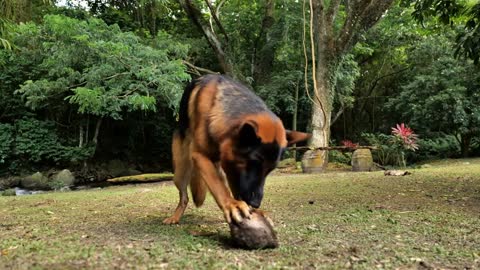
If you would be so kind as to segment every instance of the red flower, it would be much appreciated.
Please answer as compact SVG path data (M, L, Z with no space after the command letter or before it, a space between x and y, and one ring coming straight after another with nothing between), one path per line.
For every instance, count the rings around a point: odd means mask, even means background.
M345 140L341 141L342 145L349 148L354 148L358 146L358 144L351 142L353 141L348 140Z

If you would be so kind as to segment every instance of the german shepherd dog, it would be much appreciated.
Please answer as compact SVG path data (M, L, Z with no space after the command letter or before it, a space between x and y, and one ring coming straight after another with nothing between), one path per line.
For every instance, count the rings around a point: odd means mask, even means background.
M285 130L281 120L269 110L263 101L246 87L225 76L217 75L207 75L191 82L185 89L180 103L179 128L174 134L172 146L174 171L174 182L179 191L180 199L174 214L163 221L166 225L178 223L188 203L187 187L189 183L194 203L198 207L203 204L208 188L222 211L228 224L233 221L240 223L242 219L250 217L250 206L257 209L262 202L265 178L276 166L284 150L288 145L309 139L310 134Z

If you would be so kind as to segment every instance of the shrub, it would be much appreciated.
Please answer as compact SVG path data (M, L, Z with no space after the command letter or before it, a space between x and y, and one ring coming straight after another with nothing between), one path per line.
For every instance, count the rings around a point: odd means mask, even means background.
M70 146L57 135L57 131L54 123L50 121L42 121L31 118L26 118L15 121L14 125L4 124L0 124L0 165L8 159L10 160L8 167L9 172L15 171L20 167L30 164L37 164L47 162L66 165L88 159L93 155L93 147L89 146L84 147Z
M328 153L329 162L333 162L345 164L349 165L351 164L352 154L351 152L346 152L334 150L330 150Z
M425 138L426 139L419 139L418 143L420 150L413 155L414 160L423 160L435 158L446 158L455 157L460 151L459 145L454 136L450 135L445 135L447 136L433 138L429 139Z
M1 192L2 197L3 196L16 196L16 192L15 189L8 189Z
M53 161L57 163L67 163L85 160L93 155L93 149L88 147L84 147L68 146L62 145L61 141L57 134L54 123L50 121L41 121L34 119L23 119L16 122L15 125L17 132L15 139L15 154L21 156L25 159L31 162L39 162L43 160Z
M400 152L397 145L391 143L392 137L391 135L382 134L362 133L362 137L366 142L368 144L377 147L377 149L372 151L373 160L383 166L390 165L398 165L400 159L401 159Z
M5 163L7 159L11 156L13 143L14 139L14 129L12 125L8 124L1 124L0 122L0 164Z
M34 119L23 119L16 121L15 125L17 130L15 141L15 154L22 157L31 162L38 162L44 159L49 159L58 160L58 149L60 148L58 136L56 135L54 123L47 121L41 121Z
M401 166L405 167L407 162L405 150L415 151L419 148L418 143L418 136L408 127L404 123L398 124L392 128L392 135L363 133L362 136L367 142L369 144L377 147L377 150L374 150L372 154L375 161L382 165Z

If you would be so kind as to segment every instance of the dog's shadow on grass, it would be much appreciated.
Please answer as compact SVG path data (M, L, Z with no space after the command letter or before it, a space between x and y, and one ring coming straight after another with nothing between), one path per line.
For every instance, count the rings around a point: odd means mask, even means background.
M128 224L124 224L124 229L128 230L131 235L136 235L135 239L142 240L147 234L149 238L153 238L157 240L169 241L179 241L196 242L195 239L199 239L198 243L203 243L207 242L219 245L222 249L241 249L230 237L228 225L222 220L191 214L185 214L180 222L180 224L168 225L163 224L163 220L168 216L148 216L128 222Z

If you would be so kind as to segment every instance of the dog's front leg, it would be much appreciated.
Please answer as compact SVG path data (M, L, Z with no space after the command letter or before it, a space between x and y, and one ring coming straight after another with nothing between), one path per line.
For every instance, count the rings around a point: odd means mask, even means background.
M198 152L192 152L192 158L196 168L206 183L217 203L224 213L226 221L231 224L233 218L233 220L239 223L241 222L243 218L250 218L250 207L243 201L235 200L232 196L223 179L219 174L218 170L210 159L204 155Z

